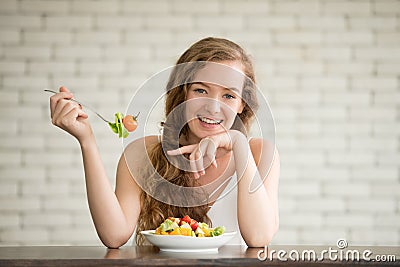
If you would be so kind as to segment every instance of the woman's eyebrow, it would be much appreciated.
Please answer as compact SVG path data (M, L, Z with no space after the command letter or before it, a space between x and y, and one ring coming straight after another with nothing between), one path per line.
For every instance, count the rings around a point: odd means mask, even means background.
M235 87L231 87L229 88L225 88L228 90L232 91L238 95L241 95L241 91L237 88Z
M208 88L210 88L210 86L205 83L201 82L194 82L190 84L192 85L190 86L198 84Z
M239 95L241 94L241 92L238 88L234 87L228 87L230 88L224 87L222 87L226 90L229 90L234 92L235 93ZM191 86L197 84L201 85L207 88L208 88L212 87L206 83L202 82L195 82L191 83ZM215 85L222 86L218 84L217 84Z

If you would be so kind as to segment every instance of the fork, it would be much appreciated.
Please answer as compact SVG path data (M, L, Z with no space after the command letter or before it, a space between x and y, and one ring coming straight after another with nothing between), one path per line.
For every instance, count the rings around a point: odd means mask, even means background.
M111 122L106 119L100 114L97 112L91 107L86 104L84 104L81 102L73 98L71 98L70 101L72 101L86 108L94 113L105 122L109 124L111 123L113 122ZM58 92L48 89L44 89L44 91L52 93L57 94Z

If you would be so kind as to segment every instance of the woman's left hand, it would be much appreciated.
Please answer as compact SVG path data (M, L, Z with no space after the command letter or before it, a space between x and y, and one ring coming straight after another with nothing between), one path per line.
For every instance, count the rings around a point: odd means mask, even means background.
M232 151L234 142L238 134L242 134L241 132L234 130L229 130L229 131L219 134L211 136L204 138L197 144L183 146L178 149L168 151L167 153L172 156L176 155L189 154L190 168L194 175L195 180L201 177L200 176L205 174L205 170L210 164L217 168L216 155L218 148L223 149L227 151Z

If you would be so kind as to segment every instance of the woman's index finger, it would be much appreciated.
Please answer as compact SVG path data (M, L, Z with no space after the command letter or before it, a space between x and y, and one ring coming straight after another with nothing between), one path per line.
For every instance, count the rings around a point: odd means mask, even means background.
M187 154L193 152L196 147L199 146L196 144L192 144L194 145L189 145L178 148L179 149L171 150L167 151L167 154L172 156L176 155Z

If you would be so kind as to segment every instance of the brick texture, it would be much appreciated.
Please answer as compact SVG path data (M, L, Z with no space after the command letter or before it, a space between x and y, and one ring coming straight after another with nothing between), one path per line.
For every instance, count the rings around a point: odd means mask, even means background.
M275 118L276 130L276 143L281 155L280 206L280 229L272 244L334 244L338 238L346 238L349 244L378 245L400 245L400 0L394 0L265 0L168 1L92 0L2 0L0 4L0 134L0 245L49 245L56 244L101 245L93 226L87 204L80 151L74 139L51 125L49 114L49 95L41 90L46 87L56 89L61 85L67 86L81 99L89 103L111 119L115 111L125 111L135 90L152 75L173 64L179 55L192 43L206 36L223 36L241 44L254 58L259 87L267 98ZM110 182L114 184L116 164L122 151L121 143L101 121L89 112L90 117Z

